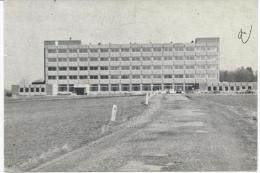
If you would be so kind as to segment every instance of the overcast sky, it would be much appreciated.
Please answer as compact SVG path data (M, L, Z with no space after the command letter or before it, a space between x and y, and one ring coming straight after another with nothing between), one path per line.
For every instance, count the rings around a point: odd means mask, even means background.
M69 39L69 37L82 40L83 44L103 42L101 43L124 43L135 42L139 43L154 42L189 42L197 37L220 37L221 41L220 59L220 69L233 69L242 66L251 66L255 71L257 68L257 0L135 0L95 0L7 0L5 3L5 24L4 28L5 36L5 87L9 89L11 84L16 84L23 79L27 79L31 81L43 78L43 41L48 40ZM248 42L244 45L238 38L238 33L241 28L248 33L250 29L250 25L252 25L252 32Z

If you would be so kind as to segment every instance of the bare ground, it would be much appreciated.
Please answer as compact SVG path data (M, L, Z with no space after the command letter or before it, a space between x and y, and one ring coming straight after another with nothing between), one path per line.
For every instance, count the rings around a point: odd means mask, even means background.
M165 95L156 97L148 110L153 108L153 111L147 113L140 118L137 118L131 121L130 125L124 124L124 128L118 129L109 135L94 142L37 167L29 171L255 171L257 168L257 119L253 119L246 118L243 112L237 110L237 107L244 107L256 112L255 95L247 98L238 95L235 99L228 96L192 96L186 97L183 95ZM229 109L229 104L235 109ZM250 116L249 112L246 116Z

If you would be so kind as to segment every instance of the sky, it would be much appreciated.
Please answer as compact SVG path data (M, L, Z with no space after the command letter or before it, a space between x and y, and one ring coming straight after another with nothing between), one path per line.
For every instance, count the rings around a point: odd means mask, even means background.
M220 70L232 70L241 66L251 66L253 70L257 70L257 0L146 0L49 0L6 0L4 6L4 87L9 89L11 84L16 84L25 79L30 82L39 79L43 79L44 74L43 63L44 63L43 44L44 40L64 40L70 38L80 40L85 44L109 43L126 43L133 42L140 43L155 42L159 43L176 42L189 42L193 40L197 37L220 37ZM245 40L249 33L251 24L252 28L250 37L247 43L243 44L238 38L238 34L241 28L246 33Z

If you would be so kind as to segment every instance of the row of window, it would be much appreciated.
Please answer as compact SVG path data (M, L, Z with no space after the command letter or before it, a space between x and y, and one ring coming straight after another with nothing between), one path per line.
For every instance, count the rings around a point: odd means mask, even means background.
M32 88L27 87L23 88L20 88L19 91L22 92L27 92L25 93L32 92L45 92L45 88Z
M178 56L170 57L172 56L162 57L109 57L88 57L90 58L85 57L77 58L78 57L70 58L48 58L48 62L78 62L78 58L80 62L95 61L157 61L166 60L164 61L179 60L216 60L217 58L218 57L214 55L210 56L207 56L203 55L201 56Z
M195 69L196 66L196 69L217 69L217 65L211 64L209 65L195 65L197 66L191 65L173 65L175 66L169 65L165 65L163 66L159 65L149 66L151 65L137 66L79 66L81 67L73 66L68 67L64 66L57 67L53 66L50 66L48 67L48 71L58 71L56 70L63 71L68 71L66 70L74 71L81 70L79 71L96 70L142 70L158 70L165 69L163 70L181 69Z
M194 51L195 49L195 47L174 47L176 48L168 47L163 47L165 48L157 47L153 47L155 48L149 47L145 47L147 48L79 48L75 48L67 49L63 48L55 49L48 49L48 53L95 53L102 52L100 53L113 52L150 52L173 51L173 50L178 51ZM217 49L218 48L214 46L208 47L208 46L206 47L196 47L196 50L203 51L216 51Z
M131 91L151 91L162 90L162 86L165 89L170 89L172 88L172 84L171 83L167 83L165 84L152 84L154 85L148 84L120 84L122 85L116 84L99 84L101 85L95 84L91 84L90 87L90 91L130 91L131 88ZM73 92L74 90L74 85L72 84L66 85L68 84L59 84L58 87L58 91L62 92L67 91Z
M237 92L238 91L242 89L243 90L247 89L250 90L253 88L250 86L245 87L247 86L240 86L242 87L238 86L229 86L231 87L225 86L226 87L218 86L219 87L215 86L211 87L212 86L208 86L208 91L213 91L211 90L215 91L220 90L218 91L223 91L223 90L227 91L232 90L230 91L235 91L235 88Z
M90 76L84 75L78 75L80 76L74 75L70 75L68 76L64 75L54 76L52 75L48 76L48 79L51 80L64 80L69 79L73 80L80 79L141 79L139 78L146 79L152 79L150 78L158 79L163 78L167 79L176 78L204 78L206 77L211 78L215 78L218 76L215 74L207 74L209 75L203 74L174 74L176 75L168 74L163 74L165 75L158 74L154 74L152 75L148 74L144 74L142 75L103 75L88 75Z

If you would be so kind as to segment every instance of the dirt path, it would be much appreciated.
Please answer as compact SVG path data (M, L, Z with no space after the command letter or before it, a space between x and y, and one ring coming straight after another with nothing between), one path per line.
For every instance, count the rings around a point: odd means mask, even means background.
M160 102L160 108L139 120L134 121L132 125L129 126L76 151L67 154L62 157L52 161L32 170L33 171L251 171L256 170L256 130L251 127L249 123L241 120L233 113L220 106L214 105L213 103L200 100L192 100L182 95L168 95L164 96L158 96L156 102Z

